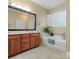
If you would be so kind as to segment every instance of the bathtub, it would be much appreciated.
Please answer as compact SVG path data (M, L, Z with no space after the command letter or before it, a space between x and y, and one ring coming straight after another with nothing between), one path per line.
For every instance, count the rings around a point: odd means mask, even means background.
M46 45L53 48L57 49L61 51L66 51L66 41L63 37L62 35L56 35L52 36L44 36L43 35L42 40L44 44L45 45Z

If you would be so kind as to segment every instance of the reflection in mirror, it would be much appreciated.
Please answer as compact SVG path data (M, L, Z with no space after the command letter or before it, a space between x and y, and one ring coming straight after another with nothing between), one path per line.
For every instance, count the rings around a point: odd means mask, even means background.
M36 14L34 14L27 12L23 10L17 9L12 7L10 8L9 6L8 11L8 29L11 30L35 30L36 28Z

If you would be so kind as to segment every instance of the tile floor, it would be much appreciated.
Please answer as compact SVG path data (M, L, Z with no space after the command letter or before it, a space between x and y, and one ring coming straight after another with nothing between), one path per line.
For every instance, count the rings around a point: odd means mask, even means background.
M50 48L44 45L43 45L41 46L40 46L31 50L25 52L10 58L8 59L69 59L67 58L66 58L66 54L63 52L61 52L53 48Z

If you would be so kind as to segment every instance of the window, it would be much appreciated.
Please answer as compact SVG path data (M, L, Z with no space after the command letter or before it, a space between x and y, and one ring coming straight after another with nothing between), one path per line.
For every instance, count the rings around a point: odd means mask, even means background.
M66 25L66 11L62 11L60 12L56 12L50 15L48 15L48 21L47 21L49 26L58 27L65 27Z

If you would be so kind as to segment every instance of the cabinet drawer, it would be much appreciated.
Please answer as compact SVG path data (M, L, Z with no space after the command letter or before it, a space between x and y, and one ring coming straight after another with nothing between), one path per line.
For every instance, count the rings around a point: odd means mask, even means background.
M24 34L20 36L23 38L27 38L25 37L30 38L30 34Z
M8 39L15 39L20 38L20 35L10 35L9 34Z
M31 36L40 36L40 33L32 33Z

